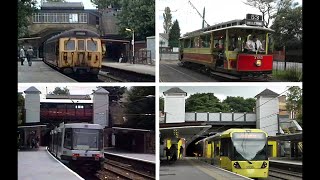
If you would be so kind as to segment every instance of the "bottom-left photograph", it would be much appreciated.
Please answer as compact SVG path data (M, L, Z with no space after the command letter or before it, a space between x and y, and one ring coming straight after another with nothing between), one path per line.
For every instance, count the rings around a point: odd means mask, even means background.
M51 179L62 179L75 180L83 179L88 180L111 179L156 179L155 132L155 86L106 86L70 84L40 84L19 83L18 88L18 120L17 133L18 171L18 179L32 179L36 180Z

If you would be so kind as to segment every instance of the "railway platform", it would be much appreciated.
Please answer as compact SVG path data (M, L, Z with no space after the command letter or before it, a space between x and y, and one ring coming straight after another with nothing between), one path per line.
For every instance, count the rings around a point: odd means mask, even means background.
M38 60L34 60L36 61L32 61L32 66L28 66L27 62L22 66L19 61L17 66L18 68L18 83L26 83L41 82L45 83L52 82L76 82L76 81L62 74L49 66L42 61Z
M57 180L55 179L64 180L85 180L82 178L53 157L47 150L46 147L39 147L38 150L18 151L18 179L21 180Z
M103 63L102 61L102 66L118 69L124 70L127 71L131 71L136 73L149 75L154 76L155 76L155 68L157 68L153 65L135 64L126 63L108 62L104 61Z
M130 151L121 150L113 148L106 148L105 150L105 154L108 154L117 156L129 159L145 162L149 163L156 164L156 161L155 154L136 153L128 152Z
M203 180L242 180L251 179L225 170L214 166L201 161L194 158L189 158L185 157L181 160L177 160L176 162L172 163L164 163L160 165L160 180L169 180L173 179L178 180L190 179Z

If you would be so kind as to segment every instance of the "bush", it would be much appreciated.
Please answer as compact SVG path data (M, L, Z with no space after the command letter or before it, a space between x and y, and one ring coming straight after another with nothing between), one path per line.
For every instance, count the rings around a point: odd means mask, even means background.
M301 82L302 80L302 71L301 71L294 69L289 69L287 70L274 70L272 74L273 78L276 79L292 82Z

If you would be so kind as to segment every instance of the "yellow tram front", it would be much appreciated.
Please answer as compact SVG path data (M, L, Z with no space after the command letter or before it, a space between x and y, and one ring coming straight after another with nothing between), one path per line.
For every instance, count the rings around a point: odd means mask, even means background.
M213 151L214 149L213 163L221 167L222 168L244 176L252 178L267 178L268 176L269 165L267 149L268 145L267 138L267 133L261 130L257 129L231 129L219 135L213 142Z

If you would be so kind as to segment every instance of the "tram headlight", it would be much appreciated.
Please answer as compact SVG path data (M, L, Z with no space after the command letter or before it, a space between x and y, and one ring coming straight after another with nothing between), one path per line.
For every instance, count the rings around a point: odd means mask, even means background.
M241 169L241 167L239 163L237 162L236 161L233 165L235 168L240 169Z
M262 168L266 168L268 164L266 164L268 163L264 161L261 167Z
M260 67L262 63L262 61L260 60L256 60L255 65L258 67Z

